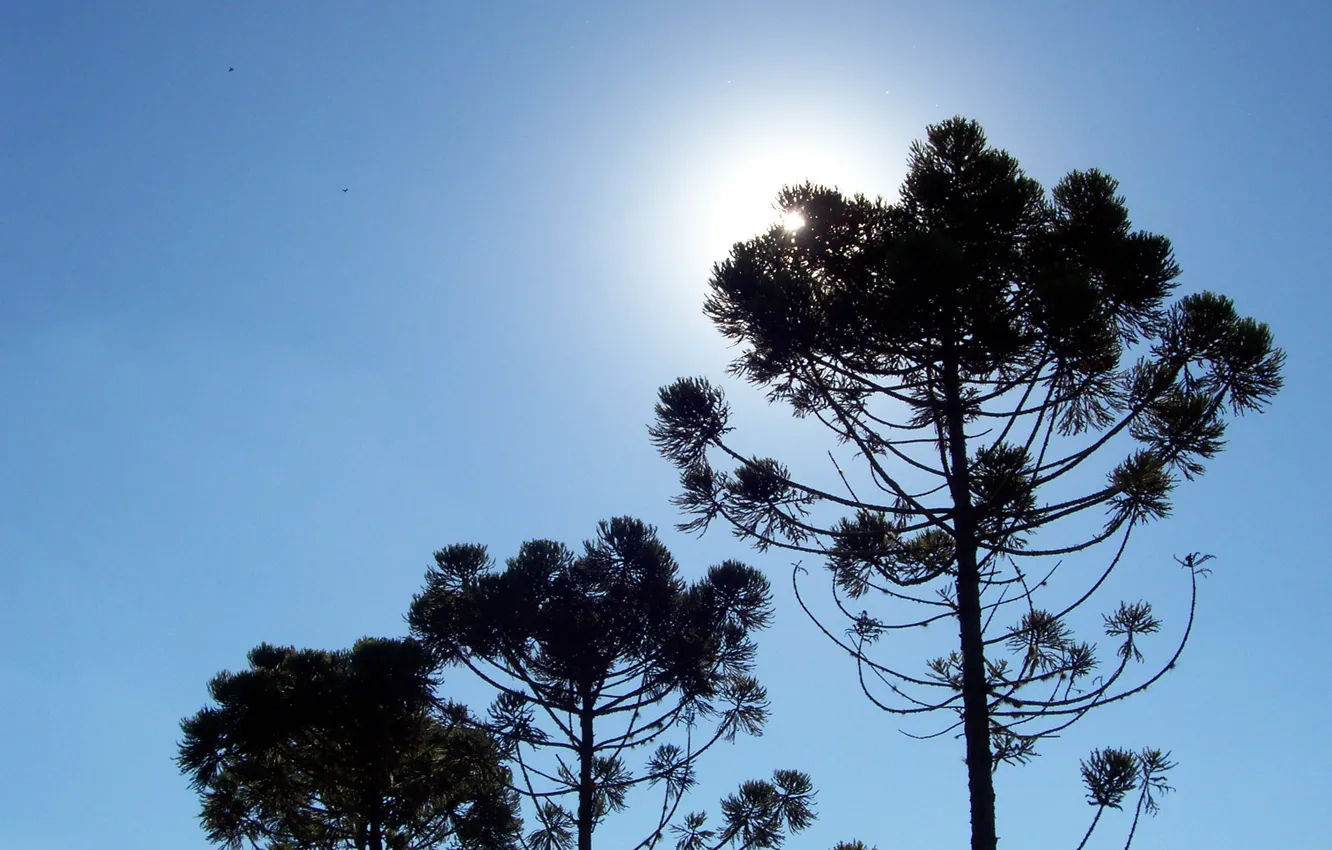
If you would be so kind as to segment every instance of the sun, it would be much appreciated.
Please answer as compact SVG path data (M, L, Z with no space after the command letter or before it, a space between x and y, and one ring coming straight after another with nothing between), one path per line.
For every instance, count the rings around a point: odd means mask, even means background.
M688 102L674 119L672 132L652 135L653 140L677 137L680 141L644 149L644 166L633 173L648 175L643 197L651 199L649 239L656 250L659 245L673 266L678 263L697 278L703 278L711 266L742 243L772 234L805 239L821 226L810 217L816 212L778 201L782 188L810 183L820 186L858 188L892 184L899 176L882 170L879 153L868 141L882 135L882 127L863 122L853 105L821 107L792 128L790 112L760 103L743 109L729 100L724 104ZM685 297L697 297L692 289Z
M792 209L784 212L781 217L781 225L784 230L793 233L805 227L807 221L799 209Z
M681 164L679 171L690 178L672 191L686 213L679 219L689 224L681 239L711 261L726 254L737 243L769 232L774 226L788 237L809 232L812 223L805 209L774 207L774 201L784 187L799 185L807 181L828 187L872 185L866 157L847 144L815 138L800 138L784 142L767 139L746 139L719 141L715 150L698 149L696 163Z

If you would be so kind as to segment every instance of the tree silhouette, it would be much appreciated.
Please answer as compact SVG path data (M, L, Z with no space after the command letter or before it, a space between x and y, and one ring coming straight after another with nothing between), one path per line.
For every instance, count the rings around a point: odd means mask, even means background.
M695 761L720 740L732 740L737 733L759 734L767 716L767 693L751 674L755 650L752 634L766 625L771 617L769 583L758 571L732 560L711 568L704 579L687 586L680 580L676 563L649 525L627 517L601 523L580 555L554 541L531 540L499 571L481 545L453 545L438 552L424 591L415 598L408 618L412 632L446 664L463 664L500 692L491 710L491 726L517 766L517 790L534 800L539 827L527 840L533 850L591 849L594 829L611 812L623 810L630 788L645 783L663 788L659 822L634 850L656 846L695 779ZM723 826L708 830L704 813L691 813L672 829L682 850L713 850L724 845L758 848L778 847L787 832L803 829L812 819L812 787L804 773L779 769L771 781L750 781L722 802ZM635 773L628 764L630 752L652 743L657 747ZM564 795L576 799L575 813L558 803ZM543 762L535 757L539 751L554 755Z
M863 692L887 711L907 716L955 711L956 721L935 734L960 730L966 746L974 850L995 848L993 769L1000 762L1025 762L1041 738L1059 732L1093 708L1141 691L1173 664L1189 633L1204 556L1183 557L1193 592L1180 645L1157 672L1134 678L1128 668L1143 660L1142 639L1162 626L1146 602L1124 602L1104 617L1104 632L1118 644L1111 667L1098 675L1096 646L1076 639L1069 622L1121 561L1132 530L1170 513L1170 495L1180 478L1193 479L1222 447L1226 417L1262 409L1279 388L1282 355L1266 326L1237 314L1230 299L1206 291L1166 303L1179 273L1167 238L1133 229L1115 180L1099 171L1074 171L1047 193L1006 153L989 146L980 125L957 117L928 128L928 140L914 144L899 202L888 203L809 184L783 189L777 204L804 219L798 229L778 227L737 246L713 271L704 311L742 351L730 370L802 417L815 417L863 462L847 474L830 452L834 484L797 480L780 461L744 452L732 442L728 407L720 390L703 379L682 379L662 389L651 439L680 470L683 492L674 501L693 518L680 527L701 532L719 518L741 539L818 558L830 569L833 599L847 631L822 623L799 595L799 563L792 576L800 603L826 636L855 658ZM893 632L953 620L959 626L950 650L917 672L870 658L871 648ZM1052 575L1065 558L1105 543L1109 555L1076 589L1052 600ZM893 621L858 607L868 599L899 604L905 616ZM1105 511L1099 528L1073 519ZM1096 472L1094 458L1119 457Z
M1097 808L1094 817L1076 850L1083 850L1096 827L1105 808L1121 809L1125 798L1135 790L1139 791L1133 819L1125 846L1131 845L1141 814L1145 811L1153 815L1160 809L1157 797L1173 790L1165 780L1165 773L1175 766L1169 759L1169 754L1156 749L1144 749L1141 753L1110 748L1103 750L1095 750L1081 766L1088 802Z
M427 850L446 846L469 850L499 850L513 846L522 826L495 741L471 724L463 707L435 702L429 653L412 640L363 639L349 651L332 652L261 645L249 653L249 670L219 673L208 685L214 704L183 721L178 763L202 798L202 822L210 840L235 849L247 844L257 850Z

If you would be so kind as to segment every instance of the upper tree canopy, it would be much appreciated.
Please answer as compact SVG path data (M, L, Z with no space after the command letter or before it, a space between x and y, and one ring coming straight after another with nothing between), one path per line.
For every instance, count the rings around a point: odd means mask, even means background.
M784 189L777 203L804 218L800 229L774 228L742 244L714 269L704 311L741 350L731 370L804 416L815 416L864 462L849 474L837 464L822 478L793 475L783 462L740 450L731 441L730 413L721 392L704 379L682 379L661 390L652 440L680 468L685 528L703 529L719 518L760 548L775 546L821 558L831 571L836 605L850 628L823 631L856 659L864 691L885 709L904 714L955 711L966 740L975 850L994 848L993 761L1022 761L1042 735L1055 733L1094 707L1138 691L1155 676L1125 687L1125 666L1143 658L1138 639L1161 628L1146 603L1125 603L1105 616L1104 631L1118 643L1115 668L1095 680L1095 645L1074 640L1066 618L1090 599L1122 557L1132 529L1169 513L1171 492L1181 478L1194 478L1222 447L1227 415L1261 410L1279 388L1283 356L1265 325L1237 314L1230 299L1206 291L1169 301L1180 273L1166 237L1133 229L1115 180L1096 170L1072 172L1047 193L1008 154L989 145L978 123L956 118L928 128L928 139L913 146L900 199L893 204L810 184ZM894 631L946 619L959 623L954 649L916 672L870 659L867 649ZM1108 565L1089 574L1082 589L1044 608L1039 598L1049 571L1031 572L1031 558L1083 551L1119 536ZM852 599L908 602L900 620L852 608ZM1053 524L1088 510L1102 515L1104 525ZM1183 559L1195 579L1205 557ZM1154 765L1143 783L1159 781L1161 758Z
M805 413L823 413L844 429L841 419L872 401L895 400L904 407L908 428L942 428L951 382L958 382L965 420L989 419L1002 426L1015 415L1067 435L1138 424L1134 436L1166 466L1192 471L1191 460L1215 450L1221 411L1257 410L1279 386L1280 361L1266 326L1235 314L1230 299L1205 292L1166 304L1179 272L1166 237L1133 230L1115 180L1097 171L1073 172L1058 183L1049 198L1007 153L988 147L978 124L956 119L930 128L928 143L914 145L900 203L891 204L808 184L783 191L779 204L800 210L807 225L793 232L778 228L735 247L730 258L715 267L705 311L726 335L744 346L734 371ZM688 467L725 425L719 410L687 383L666 397L657 437L670 456ZM1046 460L1045 482L1074 460ZM1138 362L1124 362L1139 341L1147 344Z
M431 850L455 846L461 850L501 850L514 846L520 824L497 749L490 736L472 726L463 707L447 704L441 708L433 697L430 656L415 641L364 639L350 651L333 652L261 645L249 653L249 670L221 673L209 683L213 704L184 721L179 763L202 798L202 821L210 840L231 848L250 846L265 850Z
M1027 539L1038 527L1097 504L1108 510L1106 528L1090 546L1129 524L1165 516L1177 477L1193 477L1222 446L1226 415L1261 409L1280 386L1281 353L1266 326L1236 313L1231 299L1204 291L1167 303L1179 272L1166 237L1133 230L1115 179L1097 171L1072 172L1047 195L1006 152L990 147L976 122L954 119L929 128L928 142L914 144L900 202L892 204L809 184L783 190L778 204L801 212L806 225L794 231L778 227L737 246L715 267L704 311L742 350L731 369L803 415L815 415L864 457L879 498L859 498L795 482L776 460L745 456L726 444L730 413L719 392L703 379L683 379L662 390L653 440L681 469L685 493L678 499L700 529L720 515L757 544L797 547L817 537L840 548L845 566L876 570L897 582L943 575L950 555L931 531L949 532L960 508L953 485L964 484L978 542L992 555L1031 554ZM1133 441L1100 485L1070 501L1040 503L1035 492L1069 474L1121 434ZM833 529L807 524L805 508L817 500L865 511ZM717 469L707 455L716 447L740 465L734 474ZM931 476L951 485L914 492L905 482Z
M584 698L614 695L618 705L630 705L677 690L695 710L711 705L720 692L748 673L755 653L752 632L765 626L771 615L768 582L760 573L734 560L712 567L704 580L688 587L678 577L678 566L649 526L627 517L600 524L597 537L579 555L554 540L527 541L504 570L495 570L484 546L459 544L439 551L425 591L416 598L408 618L414 634L444 663L466 663L484 675L498 666L519 669L522 688L533 689L550 705L575 710Z

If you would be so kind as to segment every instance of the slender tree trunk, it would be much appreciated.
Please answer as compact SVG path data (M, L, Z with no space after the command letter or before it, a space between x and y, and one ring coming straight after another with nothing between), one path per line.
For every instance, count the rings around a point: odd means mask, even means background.
M380 822L376 819L371 826L369 841L369 850L383 850L382 828Z
M584 696L580 716L581 726L579 746L580 774L578 813L578 850L591 850L592 844L594 792L593 781L594 743L593 714L594 698L590 696Z
M972 828L971 850L996 850L995 799L984 647L981 595L981 578L978 563L976 524L970 493L968 460L959 374L956 362L945 363L945 412L951 471L949 478L950 493L955 509L953 519L957 572L957 595L962 671L963 716Z

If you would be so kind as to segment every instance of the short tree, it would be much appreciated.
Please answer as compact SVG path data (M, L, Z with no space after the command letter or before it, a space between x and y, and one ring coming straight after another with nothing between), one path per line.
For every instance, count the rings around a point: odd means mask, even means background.
M261 645L249 653L249 670L219 673L208 685L214 703L184 721L178 763L202 798L202 822L210 841L232 848L249 845L257 850L428 850L450 846L466 850L500 850L514 846L521 827L506 771L493 739L470 722L464 707L436 702L429 654L414 641L365 639L348 651L332 652Z
M409 617L411 631L446 664L462 664L500 692L491 710L491 726L517 767L517 790L533 799L540 827L527 840L532 849L592 848L593 831L609 812L624 809L630 788L645 783L661 786L664 795L658 823L637 846L655 847L694 781L696 760L719 741L760 732L767 715L766 692L750 673L756 649L751 635L766 625L771 614L768 582L758 571L732 560L711 568L704 579L687 586L679 579L677 564L649 526L628 517L603 522L580 555L553 540L530 541L499 571L481 545L453 545L438 552L424 591L414 600ZM684 850L712 850L723 845L758 848L778 847L787 831L799 831L812 820L810 780L803 773L781 769L770 781L751 781L722 803L724 826L710 831L703 813L691 813L675 829ZM636 773L628 763L630 752L650 744L658 745ZM574 813L557 802L566 795L577 801ZM553 760L534 760L534 750L557 754Z
M1098 171L1073 171L1048 195L1007 153L989 146L979 124L958 118L928 128L928 140L913 146L900 200L891 204L808 184L783 190L777 204L804 219L800 228L778 226L736 247L714 270L704 312L743 350L731 369L801 417L815 417L864 463L849 476L833 459L834 484L795 477L782 462L746 453L732 443L728 408L720 391L703 379L683 379L661 390L652 439L682 473L678 505L693 518L681 527L701 531L720 518L742 539L820 558L831 572L834 599L849 628L819 627L855 659L864 692L886 711L907 715L954 711L966 745L974 850L995 849L993 770L997 763L1025 761L1041 738L1063 729L1091 709L1140 691L1174 663L1178 650L1154 673L1131 680L1126 669L1143 658L1141 640L1162 625L1146 602L1123 603L1104 617L1104 632L1117 642L1115 662L1098 676L1095 646L1075 639L1069 620L1120 562L1132 530L1170 513L1170 495L1180 478L1193 479L1222 447L1226 415L1260 410L1279 388L1282 356L1266 326L1237 314L1229 298L1205 292L1167 303L1179 272L1165 237L1133 230L1115 180ZM873 645L897 630L956 620L956 643L924 670L912 672L871 659ZM1082 587L1061 601L1042 599L1049 575L1037 559L1062 559L1103 543L1111 554ZM869 597L905 605L901 621L855 609ZM1073 517L1104 510L1104 525L1091 531ZM1195 590L1205 556L1183 558ZM1096 475L1093 461L1113 453L1120 460Z

